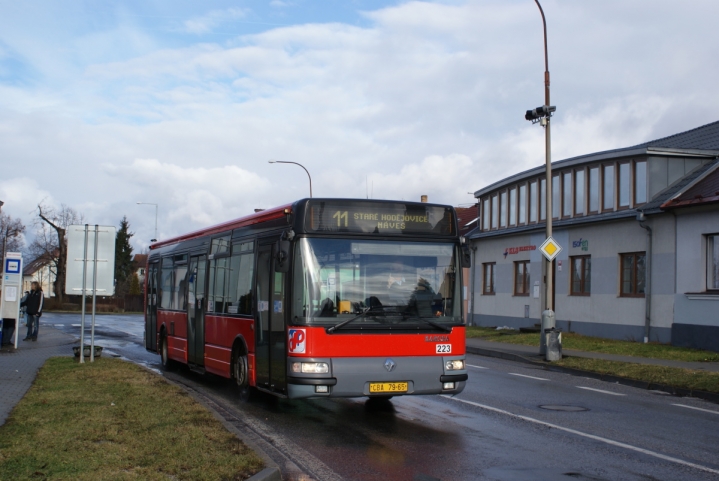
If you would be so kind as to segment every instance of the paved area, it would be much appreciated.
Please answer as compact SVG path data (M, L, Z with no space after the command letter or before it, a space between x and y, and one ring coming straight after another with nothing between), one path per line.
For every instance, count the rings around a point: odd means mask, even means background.
M719 362L689 362L610 354L563 349L563 356L570 356L642 364L655 365L713 372L719 372ZM500 357L511 360L515 356L532 361L540 361L544 358L539 355L537 347L495 342L478 339L468 338L466 344L469 352L482 355L490 355L494 357Z
M73 336L64 333L48 325L44 325L41 320L38 339L36 342L28 341L22 341L26 330L25 326L20 326L20 336L17 350L11 345L2 346L0 350L0 425L4 424L14 407L22 398L32 385L39 369L49 357L72 355L72 348L77 342Z

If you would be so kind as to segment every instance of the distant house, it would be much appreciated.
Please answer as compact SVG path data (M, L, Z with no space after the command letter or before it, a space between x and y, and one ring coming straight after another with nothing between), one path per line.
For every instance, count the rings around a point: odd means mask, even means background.
M55 260L51 259L47 256L41 256L25 264L23 271L23 292L31 290L31 282L38 282L42 288L43 292L46 297L55 297L54 285L56 278L56 274L53 268Z
M135 254L133 258L133 274L137 274L142 287L144 284L145 273L147 262L147 254Z

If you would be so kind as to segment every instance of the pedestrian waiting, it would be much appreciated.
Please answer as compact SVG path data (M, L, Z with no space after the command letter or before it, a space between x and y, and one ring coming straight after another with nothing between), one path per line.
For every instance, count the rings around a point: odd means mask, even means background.
M21 307L25 307L27 319L27 336L22 341L37 341L39 326L39 320L42 314L42 310L44 301L44 295L41 287L39 283L35 281L31 283L31 290L23 302L21 302Z

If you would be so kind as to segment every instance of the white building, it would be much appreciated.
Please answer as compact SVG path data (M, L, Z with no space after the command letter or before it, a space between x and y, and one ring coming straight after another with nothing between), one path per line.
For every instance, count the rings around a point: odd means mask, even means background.
M611 338L658 341L719 351L719 121L699 128L632 147L585 155L553 163L553 237L564 248L554 262L555 275L553 298L558 327L566 331ZM471 321L476 325L521 327L537 324L545 307L543 258L538 248L545 239L545 169L541 166L499 181L474 193L480 203L480 226L469 235L475 256L472 275Z

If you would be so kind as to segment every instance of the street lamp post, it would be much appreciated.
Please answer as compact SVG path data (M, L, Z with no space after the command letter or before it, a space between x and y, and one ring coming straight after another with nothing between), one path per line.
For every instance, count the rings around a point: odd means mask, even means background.
M158 211L158 205L159 204L155 203L137 202L138 205L154 205L155 207L155 234L153 239L151 239L151 242L156 242L157 240L157 231Z
M268 163L272 164L277 163L288 164L292 164L297 165L304 169L308 176L309 182L310 194L310 198L312 198L312 180L309 172L302 164L295 162L285 161L269 160Z
M550 121L552 114L556 109L550 102L550 76L548 68L548 59L547 36L546 19L539 0L535 0L541 14L543 24L545 71L544 75L545 93L545 100L544 105L526 112L525 118L535 123L539 122L545 129L546 184L546 238L549 239L552 235L552 199L553 193L552 178ZM542 341L544 338L544 329L549 329L555 327L555 318L552 294L553 290L553 261L545 260L546 283L545 288L545 310L542 314L542 331L540 335ZM540 340L540 354L545 354L546 346Z

